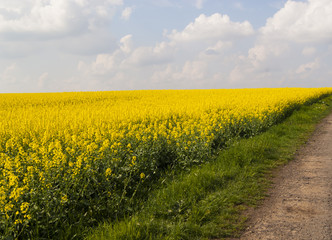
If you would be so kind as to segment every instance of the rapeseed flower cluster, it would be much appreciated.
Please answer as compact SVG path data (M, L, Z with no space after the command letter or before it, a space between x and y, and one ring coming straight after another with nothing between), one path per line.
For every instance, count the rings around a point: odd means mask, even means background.
M126 207L133 203L134 196L139 198L140 188L144 189L144 185L158 178L162 172L169 168L183 168L202 162L227 141L235 137L250 137L282 120L298 107L332 93L332 88L310 89L291 88L285 89L202 90L125 91L109 92L28 94L0 94L0 235L9 238L51 238L58 234L61 227L65 229L72 225L90 226L105 218L115 218L131 211Z

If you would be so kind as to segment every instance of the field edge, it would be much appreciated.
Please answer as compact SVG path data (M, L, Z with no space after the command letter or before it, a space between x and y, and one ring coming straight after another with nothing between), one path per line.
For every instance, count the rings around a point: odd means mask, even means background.
M239 236L246 225L247 214L244 214L247 209L257 206L265 196L267 190L270 185L272 172L279 166L283 165L293 159L297 151L309 138L313 132L317 123L332 111L332 96L328 96L311 105L306 105L297 110L283 122L272 127L265 132L252 138L237 140L220 153L216 160L194 168L189 172L183 172L167 183L166 186L154 191L142 210L134 216L112 224L106 223L93 230L86 239L222 239Z

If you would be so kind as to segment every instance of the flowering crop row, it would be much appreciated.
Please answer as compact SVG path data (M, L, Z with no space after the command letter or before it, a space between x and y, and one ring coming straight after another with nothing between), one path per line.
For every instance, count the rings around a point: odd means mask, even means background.
M0 236L19 238L56 238L63 231L80 226L90 226L105 218L115 218L129 212L127 208L140 194L140 189L157 178L167 168L184 168L209 158L213 150L235 136L253 136L284 118L302 104L314 101L332 92L332 88L314 89L290 89L203 90L122 91L114 92L28 94L0 94Z

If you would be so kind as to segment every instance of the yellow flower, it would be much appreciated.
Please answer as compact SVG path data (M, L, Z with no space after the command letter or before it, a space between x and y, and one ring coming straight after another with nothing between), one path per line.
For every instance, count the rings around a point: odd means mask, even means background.
M136 156L133 156L132 158L131 165L135 165L136 164L136 160L137 160Z
M14 206L12 203L9 203L5 205L4 210L6 212L8 212L12 210Z
M66 194L64 194L61 198L61 204L63 204L67 202L68 200L68 198Z
M105 175L106 177L111 176L112 172L111 168L107 168L105 172Z
M29 207L29 203L27 202L23 202L20 207L20 209L22 213L23 214L24 214L28 211Z
M146 179L145 173L137 166L138 156L145 156L138 161L149 161L150 154L157 155L160 149L175 156L182 156L187 153L208 155L213 144L217 139L229 130L245 130L249 132L268 127L297 107L312 100L318 100L322 95L332 94L332 88L286 88L284 89L255 89L225 90L221 89L211 90L120 91L77 93L33 94L0 94L0 137L0 177L0 215L13 225L21 223L16 217L24 216L24 221L32 218L29 214L32 202L21 202L29 198L29 192L35 194L37 199L42 199L46 189L52 189L53 183L61 181L62 176L72 186L82 179L82 173L88 173L91 178L99 179L97 169L104 169L104 161L111 162L112 169L108 168L102 174L108 178L121 171L116 166L132 166L129 170L139 174L139 179ZM68 201L68 196L62 193L59 200L63 204ZM81 191L79 186L72 191ZM109 196L110 189L104 189ZM120 173L125 176L133 175Z
M16 219L14 223L14 225L21 224L22 222L22 220L20 219Z

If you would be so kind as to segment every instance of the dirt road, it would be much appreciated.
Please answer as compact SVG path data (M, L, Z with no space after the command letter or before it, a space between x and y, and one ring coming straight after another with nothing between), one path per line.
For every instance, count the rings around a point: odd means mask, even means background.
M294 240L332 240L332 114L320 123L317 129L311 139L304 148L300 150L295 160L291 162L279 171L273 181L272 187L269 193L269 197L264 201L262 206L255 210L249 220L249 226L240 239L245 240L271 239Z

